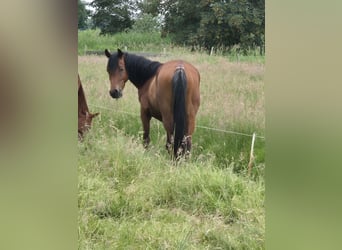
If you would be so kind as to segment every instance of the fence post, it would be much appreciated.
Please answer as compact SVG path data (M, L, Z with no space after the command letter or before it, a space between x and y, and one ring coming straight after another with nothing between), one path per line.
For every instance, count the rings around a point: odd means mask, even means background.
M254 145L256 133L254 132L253 134L252 141L251 145L250 158L248 165L248 174L249 176L252 168L254 157Z
M213 54L214 47L211 47L210 56L214 55Z

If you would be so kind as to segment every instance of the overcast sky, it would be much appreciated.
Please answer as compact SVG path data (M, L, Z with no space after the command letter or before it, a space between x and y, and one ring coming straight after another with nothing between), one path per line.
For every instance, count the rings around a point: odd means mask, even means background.
M94 0L80 0L83 2L87 4L88 4ZM92 11L95 9L93 8L88 5L86 5L86 9L88 9Z

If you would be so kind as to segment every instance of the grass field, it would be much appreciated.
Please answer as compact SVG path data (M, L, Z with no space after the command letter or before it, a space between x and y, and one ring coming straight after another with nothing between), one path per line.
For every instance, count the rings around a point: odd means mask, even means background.
M146 151L142 145L142 127L139 115L139 104L135 87L128 82L121 100L113 100L108 93L109 87L105 56L79 56L79 72L91 112L102 112L93 122L93 126L83 141L78 143L79 153L78 163L79 179L78 185L79 193L78 201L79 213L79 249L265 249L265 210L264 206L265 190L265 141L262 137L256 139L254 148L255 158L251 175L246 174L251 144L251 136L214 131L203 127L229 131L264 136L265 128L264 87L264 64L253 62L231 62L227 58L202 54L192 54L180 50L169 52L150 59L164 62L168 60L181 58L190 62L198 68L201 74L201 104L197 118L197 127L193 137L193 149L191 158L175 166L165 150L165 133L161 123L152 119L151 128L151 147Z

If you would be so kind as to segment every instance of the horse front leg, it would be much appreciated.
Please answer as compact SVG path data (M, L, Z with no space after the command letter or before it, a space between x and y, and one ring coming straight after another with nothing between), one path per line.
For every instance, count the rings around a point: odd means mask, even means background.
M150 135L149 137L150 129L150 124L151 116L149 112L147 110L141 109L141 118L144 132L143 135L143 144L146 149L149 145L150 141Z

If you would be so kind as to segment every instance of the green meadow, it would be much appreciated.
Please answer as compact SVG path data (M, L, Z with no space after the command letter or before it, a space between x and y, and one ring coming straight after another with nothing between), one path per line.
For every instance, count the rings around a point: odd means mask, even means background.
M91 112L101 112L93 121L92 128L78 145L79 154L78 159L78 232L80 249L265 249L265 140L264 59L252 59L238 62L227 56L216 55L210 56L206 53L196 52L192 53L185 48L176 48L162 45L150 50L140 50L154 52L147 57L163 62L173 59L183 59L197 67L201 75L201 104L197 117L197 127L193 136L193 145L191 157L176 164L172 161L165 148L166 136L163 126L159 121L152 119L151 126L151 143L149 149L144 149L142 143L142 127L139 115L139 105L137 91L131 83L127 81L122 99L114 100L109 95L109 83L106 67L107 60L105 56L79 54L79 73ZM111 37L113 43L99 45L93 50L103 50L107 48L113 51L126 45L129 51L139 51L139 48L114 42ZM257 135L254 147L253 167L251 173L247 172L253 132Z

